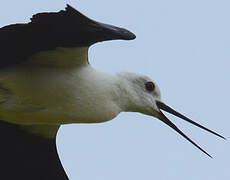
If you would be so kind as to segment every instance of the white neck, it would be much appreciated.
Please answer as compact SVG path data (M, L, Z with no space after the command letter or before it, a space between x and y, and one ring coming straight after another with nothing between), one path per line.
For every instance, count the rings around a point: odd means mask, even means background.
M134 102L138 102L136 94L128 81L119 74L111 75L92 68L87 61L87 49L62 49L60 48L55 51L43 52L37 54L30 58L27 64L10 69L0 71L1 83L2 87L6 88L11 94L1 95L5 96L4 103L0 104L0 110L2 118L6 121L24 125L34 125L38 124L42 125L47 124L52 125L56 125L72 123L95 123L104 122L112 119L118 115L121 111L135 111L135 108L131 107ZM78 54L78 59L76 59L76 51Z
M117 83L116 81L116 86L117 86L119 90L118 94L119 94L117 101L117 102L119 106L122 110L122 111L129 112L137 112L139 111L138 107L140 107L139 103L141 102L137 93L132 85L133 85L130 81L130 80L126 78L126 75L130 74L126 72L121 72L123 73L117 73L116 75Z

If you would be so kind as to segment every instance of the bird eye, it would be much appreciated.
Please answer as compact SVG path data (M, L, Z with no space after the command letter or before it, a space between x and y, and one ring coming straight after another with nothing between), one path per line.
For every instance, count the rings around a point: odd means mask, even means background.
M146 90L150 92L151 92L155 90L155 84L152 82L147 82L145 85Z

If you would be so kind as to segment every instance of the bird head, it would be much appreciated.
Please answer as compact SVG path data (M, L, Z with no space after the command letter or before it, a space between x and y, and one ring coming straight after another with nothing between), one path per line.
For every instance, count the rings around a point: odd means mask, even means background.
M181 135L200 150L204 153L210 157L213 157L210 155L193 141L186 135L174 124L164 115L162 111L165 111L178 117L194 125L211 133L224 139L226 139L224 137L217 133L199 124L178 112L169 106L164 103L161 99L161 95L160 90L156 83L149 78L149 77L141 75L134 73L128 73L126 72L118 74L122 77L124 86L123 93L125 97L123 96L126 100L124 104L126 111L138 112L155 117L163 122L173 129Z

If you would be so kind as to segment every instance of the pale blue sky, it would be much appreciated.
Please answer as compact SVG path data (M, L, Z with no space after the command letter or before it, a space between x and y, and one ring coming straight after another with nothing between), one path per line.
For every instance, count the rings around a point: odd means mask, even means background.
M230 139L230 120L229 116L230 94L230 20L230 1L224 0L195 0L191 1L179 0L163 0L159 1L151 0L134 1L130 0L118 0L114 1L102 0L72 0L67 1L57 0L48 1L44 0L36 1L22 0L18 1L9 0L1 3L0 10L0 26L18 22L27 22L32 14L44 11L57 11L65 8L66 2L92 18L102 22L124 27L132 31L137 35L137 39L133 41L114 41L97 44L90 49L90 62L95 68L108 72L130 71L145 74L152 78L159 85L164 102L196 121L221 134ZM214 159L209 158L168 127L158 120L148 116L136 113L121 113L118 117L107 123L87 125L71 125L63 126L58 135L58 148L61 160L70 180L119 180L150 180L154 179L166 180L170 179L185 180L203 179L214 180L218 179L226 180L230 178L229 170L230 166L230 149L229 140L225 141L178 119L172 116L167 116L196 142L213 155Z

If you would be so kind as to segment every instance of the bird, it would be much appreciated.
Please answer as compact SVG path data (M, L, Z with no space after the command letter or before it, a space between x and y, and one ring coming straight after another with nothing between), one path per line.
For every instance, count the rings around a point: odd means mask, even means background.
M139 112L156 118L166 124L208 156L213 157L198 145L186 135L163 114L163 111L170 113L192 124L221 138L225 139L223 136L195 122L183 115L164 103L161 99L161 94L158 85L150 78L141 74L129 72L120 72L113 74L102 72L92 67L89 62L88 51L91 46L96 43L109 40L133 40L136 38L135 34L126 29L98 22L87 17L68 4L65 9L58 12L44 12L33 15L29 23L8 25L0 28L0 47L1 51L0 66L0 135L1 138L0 159L1 176L5 179L52 179L63 180L68 179L59 159L56 146L56 137L59 127L64 124L81 123L101 123L114 119L120 112Z

